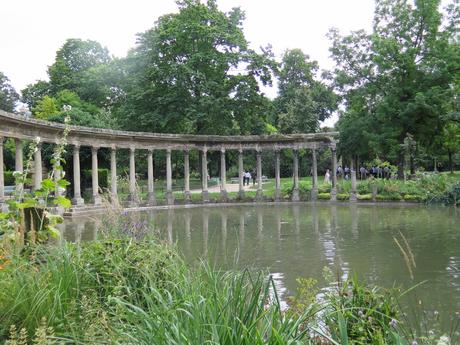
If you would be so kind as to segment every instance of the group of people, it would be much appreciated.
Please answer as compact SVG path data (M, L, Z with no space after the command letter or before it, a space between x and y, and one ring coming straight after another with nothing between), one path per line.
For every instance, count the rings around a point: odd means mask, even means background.
M252 172L248 171L245 171L243 175L243 186L246 185L248 185L249 186L251 178L254 186L255 185L256 179L256 172L254 169Z
M361 166L359 170L360 175L360 179L363 180L367 179L367 178L372 176L374 178L381 178L390 179L391 177L391 171L389 167L387 166L382 167L384 168L377 166L372 166L367 168L363 166Z
M364 180L371 176L374 178L383 178L387 179L391 178L391 169L387 166L381 167L377 166L373 166L368 168L361 166L359 170L359 175L361 180ZM347 180L351 178L351 169L347 166L343 167L339 165L336 172L338 178L343 178ZM331 183L331 174L329 169L327 169L325 175L324 179L324 183Z

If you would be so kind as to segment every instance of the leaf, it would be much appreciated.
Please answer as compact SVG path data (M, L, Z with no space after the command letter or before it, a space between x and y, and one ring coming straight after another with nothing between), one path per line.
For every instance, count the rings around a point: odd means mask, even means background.
M71 201L68 199L62 196L58 196L58 197L54 199L54 204L57 205L61 206L65 208L70 208L71 206Z
M57 182L59 187L64 188L65 188L65 187L70 185L70 182L64 179L61 179Z
M56 228L52 226L49 225L46 227L47 231L51 237L56 238L58 238L60 235L60 231Z
M46 179L44 179L41 184L42 188L48 190L53 190L55 189L55 185L54 181L48 178Z

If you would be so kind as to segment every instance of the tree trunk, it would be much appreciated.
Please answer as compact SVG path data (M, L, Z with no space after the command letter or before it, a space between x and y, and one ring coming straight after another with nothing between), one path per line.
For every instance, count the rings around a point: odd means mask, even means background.
M448 150L448 157L449 163L450 173L452 174L454 173L453 169L453 165L452 152L451 150Z
M398 160L398 169L397 173L398 179L404 179L404 171L405 165L404 160L405 162L405 156L403 151L401 152L400 152Z

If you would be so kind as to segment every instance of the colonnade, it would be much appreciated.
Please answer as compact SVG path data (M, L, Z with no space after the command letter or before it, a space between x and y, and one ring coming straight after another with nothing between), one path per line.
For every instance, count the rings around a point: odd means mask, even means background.
M90 204L97 206L102 204L98 179L99 153L102 148L110 150L110 193L113 198L118 197L117 172L117 156L120 149L129 150L129 206L137 206L142 202L137 194L136 177L136 152L147 152L147 200L143 201L148 205L156 205L154 177L154 153L164 150L166 159L166 203L170 205L174 204L174 195L172 185L172 169L171 156L172 152L182 152L184 160L184 198L186 202L191 201L190 178L190 152L195 149L201 153L201 197L203 202L209 202L208 179L208 151L220 152L220 201L228 201L226 154L231 151L238 151L238 195L241 199L246 195L243 184L244 174L244 152L255 151L256 157L256 201L264 198L262 184L262 152L274 151L275 200L281 199L280 161L280 150L293 150L293 186L292 201L300 201L299 180L299 150L310 150L312 159L312 186L311 199L316 200L318 192L317 159L317 150L321 148L331 149L332 153L332 179L331 200L336 200L337 188L336 132L325 133L261 136L207 136L146 133L118 131L71 126L67 139L68 145L67 150L73 152L73 195L69 195L75 208L84 206L85 202L82 196L81 183L80 154L81 147L91 147L92 191L92 199ZM43 178L42 167L42 143L58 144L66 126L36 119L26 119L20 116L0 111L0 205L5 201L3 170L3 143L5 138L15 138L15 171L23 171L23 141L40 137L40 142L34 155L35 166L33 180L33 188L39 188ZM357 177L353 169L352 176Z
M81 207L85 204L81 190L80 145L73 145L73 186L72 205ZM137 195L136 178L136 161L135 156L136 148L132 147L129 151L129 206L137 206L141 201ZM98 176L98 157L99 147L93 146L91 150L92 174L92 205L101 205L101 200ZM150 148L147 152L147 205L156 205L153 158L155 150ZM117 197L118 193L117 178L117 147L110 147L110 191L111 197ZM209 202L208 181L208 169L207 148L201 149L202 202ZM172 149L166 148L166 201L169 205L174 204L174 196L172 186L172 170L171 159ZM226 148L221 148L220 153L220 191L221 201L228 201L226 170ZM184 162L184 200L191 201L190 180L190 150L186 148L183 152ZM300 201L299 180L299 151L295 149L293 153L293 186L292 201ZM41 145L39 144L34 155L34 165L33 188L39 188L43 177L42 170L42 164ZM256 172L257 181L256 200L263 200L262 175L262 150L256 150ZM316 200L318 192L317 157L316 148L311 148L312 158L312 189L311 196L312 200ZM275 177L275 200L279 200L281 196L280 169L280 149L275 151L274 173ZM336 200L337 188L337 163L336 150L332 148L332 177L331 200ZM238 194L241 199L245 194L243 183L244 173L244 166L243 162L244 150L239 150L238 157L239 174L238 178L239 190ZM23 145L21 139L16 139L15 171L23 171ZM0 202L4 201L3 164L0 164ZM352 190L356 190L356 172L352 168ZM0 158L3 163L3 138L0 138Z

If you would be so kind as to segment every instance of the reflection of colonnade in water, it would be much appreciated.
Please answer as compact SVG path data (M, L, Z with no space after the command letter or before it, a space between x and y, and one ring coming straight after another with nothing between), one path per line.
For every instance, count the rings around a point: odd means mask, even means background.
M331 200L336 200L337 186L337 161L336 142L337 132L325 132L308 134L231 136L164 134L122 131L75 126L71 126L66 139L73 153L72 164L73 175L72 188L72 204L75 211L85 205L81 188L80 150L83 146L91 149L91 177L92 199L90 205L98 206L102 203L98 173L100 150L110 151L110 185L109 189L111 198L118 198L117 155L120 150L128 151L129 157L129 199L129 206L138 206L141 202L136 186L136 152L141 151L147 155L147 199L144 204L152 206L157 204L155 196L153 154L158 151L165 151L166 160L166 204L175 204L172 186L172 165L171 156L173 151L182 152L184 161L183 175L184 179L183 197L186 202L191 202L190 179L190 151L195 150L200 153L201 169L202 201L208 203L208 151L220 152L220 193L222 202L227 202L226 153L230 151L238 151L238 197L243 197L245 192L243 184L244 167L243 156L245 151L255 151L256 155L257 187L256 200L262 200L263 195L262 182L262 151L274 151L275 200L279 200L281 195L280 164L280 150L292 150L293 184L292 201L300 201L299 178L299 150L310 150L312 157L312 200L316 200L318 191L317 163L316 150L323 148L331 150L332 179ZM32 189L39 189L43 178L42 143L59 146L66 126L46 121L27 118L0 110L0 207L5 207L5 192L3 174L3 138L13 138L15 142L15 170L23 173L23 151L24 141L33 141L39 139L34 156L33 182ZM352 190L351 201L355 198L356 186L354 182ZM356 181L356 173L352 168L352 180ZM59 176L60 170L55 166L55 174ZM63 191L57 190L57 195Z

